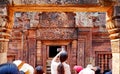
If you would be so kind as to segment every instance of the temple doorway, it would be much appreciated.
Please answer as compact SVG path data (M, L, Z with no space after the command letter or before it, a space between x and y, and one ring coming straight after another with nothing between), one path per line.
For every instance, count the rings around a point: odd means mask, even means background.
M46 67L47 69L46 70L47 74L51 74L51 70L50 65L51 65L51 61L57 54L58 52L59 54L59 48L60 50L61 46L56 45L58 46L52 46L54 45L50 46L52 45L48 46L48 47L47 51L48 49L47 54L48 54L46 63Z
M66 41L68 40L64 41L60 40L54 40L56 41L50 40L52 41L41 41L41 49L37 49L37 50L41 50L42 55L41 56L42 64L45 71L45 73L50 74L51 74L51 62L54 57L61 51L61 48L63 48L69 53L67 54L70 55L71 47L70 48L71 41ZM67 62L69 63L69 60L70 56L69 56ZM39 58L38 56L37 58Z

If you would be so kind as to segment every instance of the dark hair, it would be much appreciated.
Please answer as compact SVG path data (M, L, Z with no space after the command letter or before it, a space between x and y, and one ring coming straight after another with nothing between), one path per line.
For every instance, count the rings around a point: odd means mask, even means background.
M62 63L63 62L67 60L68 56L67 52L62 52L60 55L60 63L57 68L57 70L58 74L64 74L65 70L64 72L64 67Z
M19 74L25 74L25 72L21 71L19 71Z
M42 66L37 66L35 69L35 74L43 74L44 72L42 68Z
M0 67L0 74L19 74L19 71L16 65L12 63L3 63L5 64L1 64Z
M97 71L96 69L95 74L101 74L101 70L100 67L97 67Z

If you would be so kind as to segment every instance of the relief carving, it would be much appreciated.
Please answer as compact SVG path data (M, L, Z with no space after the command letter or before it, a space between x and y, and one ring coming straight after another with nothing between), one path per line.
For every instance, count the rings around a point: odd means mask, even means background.
M58 39L62 40L69 39L77 39L77 29L76 31L73 27L73 29L63 28L62 29L58 28L46 28L48 29L45 28L37 30L37 38L41 40L54 40Z
M0 14L0 27L5 28L7 21L6 16L1 16Z
M105 15L107 15L103 12L76 12L76 18L75 16L76 20L75 23L76 21L76 26L81 27L103 27L104 29L105 25L105 22L106 24L105 19Z
M0 9L0 32L3 38L5 38L5 39L9 37L9 34L7 34L11 31L7 28L9 28L8 25L9 20L7 14L7 7L3 6L1 6ZM2 33L3 33L3 34L2 35Z
M108 31L108 32L110 35L109 36L112 40L115 39L119 39L120 37L120 32L119 34L120 30L120 26L119 25L120 21L120 17L119 19L120 15L119 16L120 12L120 11L116 11L120 9L120 7L116 6L114 9L114 12L110 11L112 12L109 12L108 10L108 15L107 15L109 19L108 19L106 27ZM114 13L114 17L112 17L112 14Z
M75 16L74 18L75 14L74 13L70 13L69 11L69 13L59 12L51 12L47 13L41 13L40 16L40 27L74 27L75 21Z
M8 20L7 22L7 16L1 16L0 14L0 38L3 40L7 39L5 40L9 39L10 35L9 32L11 32L7 29L8 27L7 26L8 22L7 24Z
M75 23L75 16L74 18L75 14L74 13L70 13L69 11L69 13L59 12L39 12L41 13L33 12L17 12L15 13L14 28L20 27L19 28L23 27L23 29L28 29L32 27L74 27Z

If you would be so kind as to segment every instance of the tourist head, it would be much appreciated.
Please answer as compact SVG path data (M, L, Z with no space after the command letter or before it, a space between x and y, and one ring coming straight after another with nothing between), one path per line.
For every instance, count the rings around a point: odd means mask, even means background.
M83 68L82 66L76 66L78 65L74 66L73 70L74 69L78 74Z
M92 64L88 64L86 68L88 68L93 69L93 68Z
M63 62L67 60L68 56L67 52L63 51L65 52L62 52L60 55L60 62Z
M34 72L36 73L34 74L43 74L44 72L42 66L38 66L36 67Z
M96 68L97 68L95 72L95 74L101 74L101 70L100 67L97 66Z
M91 69L96 72L94 73L96 74L101 74L101 70L99 66L96 66Z
M1 64L0 67L0 74L19 74L19 71L16 65L12 63L3 63L5 64Z
M68 56L67 51L66 53L65 51L61 53L59 57L60 57L60 63L57 68L57 70L58 74L64 74L65 71L64 70L63 62L65 62L67 60Z
M33 74L34 72L34 68L29 64L24 62L24 61L18 60L13 61L13 63L18 67L19 71L22 71L26 74Z

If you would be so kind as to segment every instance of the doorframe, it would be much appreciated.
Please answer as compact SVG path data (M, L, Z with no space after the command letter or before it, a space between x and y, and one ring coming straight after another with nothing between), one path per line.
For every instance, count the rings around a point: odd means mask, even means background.
M44 56L43 59L42 64L43 62L43 68L46 74L46 63L45 63L47 60L47 56L48 54L47 55L48 51L48 46L54 46L55 45L60 46L64 48L66 47L66 49L68 53L68 56L70 51L67 49L67 45L68 45L73 41L71 40L54 40L56 41L52 40L50 41L42 41L42 49L43 49L45 50L41 52L43 53L42 56ZM68 60L69 62L69 59Z

